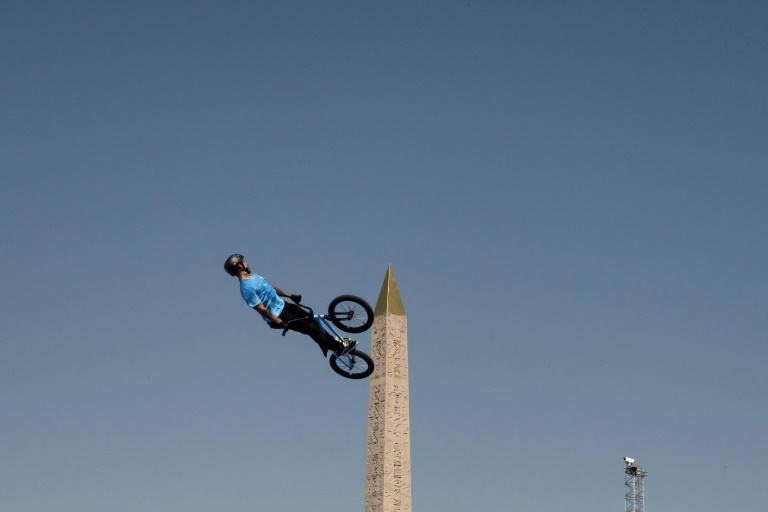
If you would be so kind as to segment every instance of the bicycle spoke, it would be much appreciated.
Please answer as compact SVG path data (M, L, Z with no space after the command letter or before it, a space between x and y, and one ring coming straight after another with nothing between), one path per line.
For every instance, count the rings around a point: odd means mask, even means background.
M338 305L334 316L340 321L352 327L357 327L366 323L367 319L367 314L364 308L360 307L357 303L342 303Z
M367 368L367 364L360 364L361 361L353 356L342 356L338 358L341 367L349 373L352 374L360 373L364 372ZM362 363L366 363L363 360Z

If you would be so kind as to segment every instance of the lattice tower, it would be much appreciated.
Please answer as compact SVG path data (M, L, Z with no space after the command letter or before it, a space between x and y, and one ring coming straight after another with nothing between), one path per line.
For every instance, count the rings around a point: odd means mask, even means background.
M625 512L644 512L644 480L648 473L643 469L635 464L634 459L625 457Z

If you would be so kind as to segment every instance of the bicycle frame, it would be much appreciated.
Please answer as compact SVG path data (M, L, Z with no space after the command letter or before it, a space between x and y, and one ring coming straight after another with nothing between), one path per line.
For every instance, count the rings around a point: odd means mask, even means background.
M334 327L328 320L328 315L316 315L312 309L308 306L302 304L298 304L298 307L306 311L310 314L321 329L327 333L332 335L341 340L343 337ZM289 329L285 327L282 334L284 337ZM293 322L292 320L287 323Z
M327 315L314 315L313 313L313 318L320 327L322 329L336 337L342 339L343 337L333 326L327 319Z
M357 342L343 336L334 324L342 324L337 326L343 332L358 333L367 330L372 325L372 310L368 304L358 297L347 295L342 295L332 301L329 307L329 314L315 315L311 307L300 304L296 305L307 314L299 318L287 321L283 327L283 336L291 329L287 326L292 322L296 321L309 322L310 316L325 335L340 340L348 340L356 344ZM332 369L341 376L352 379L359 379L367 377L372 374L374 367L373 359L362 351L353 348L343 355L333 352L329 362ZM334 307L342 300L347 300L364 307L367 321L348 330L341 326L347 326L346 321L352 321L355 317L355 311L351 309L347 310L338 310ZM331 350L319 342L317 342L326 358Z

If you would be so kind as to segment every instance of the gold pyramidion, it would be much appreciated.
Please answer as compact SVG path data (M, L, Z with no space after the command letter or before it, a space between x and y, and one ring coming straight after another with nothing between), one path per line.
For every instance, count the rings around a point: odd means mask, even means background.
M379 316L387 313L405 316L405 313L398 287L390 264L387 271L376 305L374 312L374 316Z

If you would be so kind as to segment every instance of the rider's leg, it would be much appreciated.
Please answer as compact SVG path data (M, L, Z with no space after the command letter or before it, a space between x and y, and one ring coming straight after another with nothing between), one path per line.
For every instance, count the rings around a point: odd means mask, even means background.
M290 323L289 329L309 336L322 347L331 351L337 351L343 348L341 341L328 336L326 332L318 326L316 321L307 313L294 304L286 303L283 310L279 316L280 320L287 321L295 320Z

